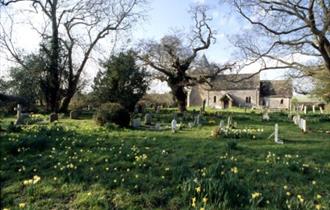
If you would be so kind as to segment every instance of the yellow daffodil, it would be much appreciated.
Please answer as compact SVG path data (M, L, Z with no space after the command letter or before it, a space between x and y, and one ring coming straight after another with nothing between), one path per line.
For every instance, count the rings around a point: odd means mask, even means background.
M313 180L312 183L314 185L316 185L317 182Z
M261 196L262 194L263 193L255 192L251 194L253 200L254 199L255 199Z
M238 168L237 167L233 167L232 169L231 167L231 172L235 174L239 173L238 172Z
M318 198L316 199L321 199L323 197L319 194L318 193L316 197Z
M196 197L193 197L192 200L192 207L196 207Z
M300 195L297 195L298 200L302 203L304 202L304 198Z
M208 198L206 197L203 198L203 203L205 203L206 204L208 200Z
M19 208L25 208L26 206L26 204L24 203L19 203Z
M318 205L315 205L315 207L317 210L321 210L322 206L320 204L316 204Z
M285 190L288 189L287 185L284 185L283 187Z
M286 195L289 196L292 194L290 192L286 192Z
M205 208L203 207L201 207L200 210L205 210Z
M195 189L197 193L201 192L201 187L196 187Z

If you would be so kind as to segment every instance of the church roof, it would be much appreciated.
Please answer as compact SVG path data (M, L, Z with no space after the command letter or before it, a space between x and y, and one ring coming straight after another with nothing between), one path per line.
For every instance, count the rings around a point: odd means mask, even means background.
M260 81L260 93L261 97L278 97L291 98L293 94L292 85L292 81L290 80L264 80Z
M213 85L208 89L214 91L225 90L244 90L259 89L260 83L260 78L259 74L231 74L227 75L221 74L223 75L218 75L214 80L210 82Z

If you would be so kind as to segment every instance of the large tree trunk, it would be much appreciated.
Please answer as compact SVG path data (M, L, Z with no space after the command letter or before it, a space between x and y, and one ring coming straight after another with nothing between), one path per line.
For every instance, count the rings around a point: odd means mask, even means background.
M51 6L51 21L52 27L51 48L50 62L49 73L49 81L48 79L49 85L49 101L46 102L49 103L48 107L50 107L50 111L55 112L57 112L59 108L60 102L60 94L59 96L60 88L60 83L59 74L60 76L59 61L60 51L59 36L57 20L57 0L54 0L52 5Z
M170 84L169 82L169 85L172 91L173 96L174 96L178 103L178 106L179 110L181 113L187 110L186 108L187 94L185 90L184 91L184 86L177 84Z
M60 107L60 112L64 113L68 112L68 109L70 102L76 91L75 90L71 90L71 91L67 93L62 102L61 109Z

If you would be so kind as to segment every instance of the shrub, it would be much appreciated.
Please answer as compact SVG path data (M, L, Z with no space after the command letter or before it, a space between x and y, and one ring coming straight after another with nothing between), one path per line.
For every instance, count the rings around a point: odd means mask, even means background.
M103 126L107 123L112 123L116 124L121 127L129 127L130 117L129 113L124 107L117 103L105 103L100 106L96 112L94 116L96 123Z

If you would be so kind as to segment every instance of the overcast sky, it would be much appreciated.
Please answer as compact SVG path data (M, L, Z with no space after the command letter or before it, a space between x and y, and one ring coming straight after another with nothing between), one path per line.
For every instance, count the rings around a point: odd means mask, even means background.
M233 11L229 9L226 5L220 5L218 0L149 0L148 11L147 17L145 21L141 22L135 26L130 34L130 40L134 43L141 39L151 39L160 40L165 34L170 34L175 30L180 30L188 33L192 24L191 15L187 12L194 4L207 4L210 8L210 15L213 17L212 26L216 31L216 43L207 50L201 53L206 55L209 60L218 63L224 63L230 61L233 56L235 50L229 41L231 36L242 33L243 29L251 27L250 25ZM27 23L16 28L18 36L15 41L16 45L28 52L32 52L38 49L38 44L40 40L34 30ZM8 68L13 64L7 62L4 55L4 49L1 49L0 54L0 76L6 76L8 72ZM283 71L279 73L274 71L272 72L263 72L261 75L261 79L281 79L283 76ZM90 62L86 69L87 75L91 82L98 70L98 66L94 63ZM164 91L169 90L163 85L153 83L150 91ZM249 69L249 72L257 71L259 69ZM21 14L14 14L17 16L21 16ZM4 21L2 17L0 21ZM38 20L30 20L34 21Z

